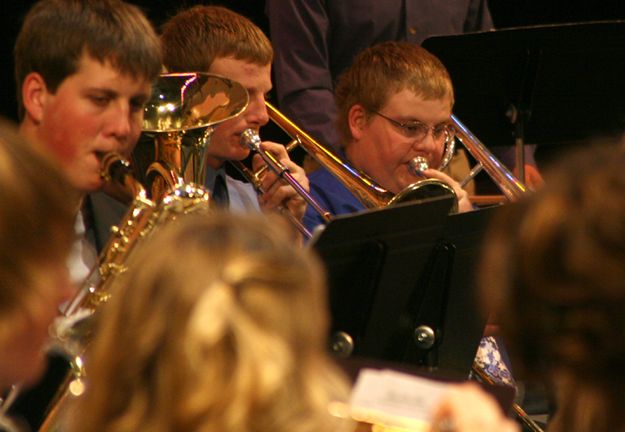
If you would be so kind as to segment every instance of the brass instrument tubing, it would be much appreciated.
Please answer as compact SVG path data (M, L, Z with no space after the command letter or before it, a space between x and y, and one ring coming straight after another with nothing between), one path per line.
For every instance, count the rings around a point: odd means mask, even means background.
M474 179L476 175L480 173L483 169L483 165L479 161L470 171L468 175L460 182L460 187L463 188L472 180Z
M264 170L258 170L254 172L247 167L240 161L230 161L231 165L239 171L243 177L245 177L251 183L258 194L263 194L264 191L261 185L260 176ZM276 209L283 215L289 219L289 220L304 237L307 241L312 236L311 232L302 224L300 220L296 217L287 209L283 206L280 206ZM265 164L263 168L268 167Z
M378 185L364 173L350 166L340 157L328 148L317 142L296 125L269 102L265 102L269 115L273 122L281 128L286 134L300 142L300 146L315 160L332 174L368 209L379 208L388 205L395 195Z
M483 143L465 126L460 121L456 116L452 114L451 119L456 130L455 134L460 140L472 156L481 163L484 169L491 176L508 200L513 201L523 196L527 191L526 187L493 155L488 151Z
M323 217L327 223L330 219L330 213L318 204L316 201L291 174L289 168L283 165L271 152L261 149L260 145L261 141L257 133L251 129L246 129L241 136L241 143L252 150L257 152L260 155L271 170L295 189L297 193Z
M289 153L297 147L298 147L301 142L301 141L298 136L296 138L292 140L285 146L287 153ZM259 180L262 179L263 176L265 172L268 168L268 165L264 164L266 165L261 166L258 170L252 173L253 177Z
M20 392L20 384L15 384L11 386L11 387L4 398L0 398L0 416L5 416Z

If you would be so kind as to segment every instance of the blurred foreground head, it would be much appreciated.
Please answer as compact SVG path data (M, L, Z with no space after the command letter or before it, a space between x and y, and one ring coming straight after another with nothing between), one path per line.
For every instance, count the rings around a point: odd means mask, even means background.
M48 338L48 327L58 312L59 304L71 294L65 261L74 237L73 228L77 200L72 198L73 192L61 173L50 160L18 135L14 126L0 120L0 353L0 391L12 384L33 382L39 377L45 366L44 346Z
M622 390L625 379L625 224L625 156L622 144L593 146L566 157L552 167L541 190L521 202L506 206L495 220L486 247L481 273L484 298L489 310L496 311L503 332L509 339L510 350L515 353L526 372L545 379L554 386L559 409L551 431L622 430L624 416L614 414L622 412Z
M329 319L323 271L317 259L293 243L281 220L259 216L214 215L181 218L144 243L128 264L129 271L121 278L111 301L103 308L87 365L89 379L86 397L76 409L74 430L110 431L133 430L171 431L175 430L264 431L337 430L336 420L328 415L328 404L336 398L343 398L345 390L342 378L329 363L325 353L325 342Z

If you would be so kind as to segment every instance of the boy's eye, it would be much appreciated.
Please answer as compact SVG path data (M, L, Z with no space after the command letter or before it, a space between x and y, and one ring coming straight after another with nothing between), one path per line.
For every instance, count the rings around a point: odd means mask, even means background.
M131 100L130 102L131 110L134 112L141 111L145 108L145 104L148 102L141 100Z
M109 98L105 96L91 96L90 98L93 103L99 106L103 106L107 104L109 100Z

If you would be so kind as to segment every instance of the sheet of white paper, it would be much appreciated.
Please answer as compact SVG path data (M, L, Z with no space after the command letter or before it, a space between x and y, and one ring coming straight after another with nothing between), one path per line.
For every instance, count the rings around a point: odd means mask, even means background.
M379 423L401 427L429 424L434 409L448 389L449 384L427 379L391 370L362 369L351 394L350 405L353 416L369 423Z

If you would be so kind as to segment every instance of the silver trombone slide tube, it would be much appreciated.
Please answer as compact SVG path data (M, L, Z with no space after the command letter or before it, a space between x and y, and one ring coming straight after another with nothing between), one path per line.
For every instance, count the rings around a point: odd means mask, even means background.
M261 184L260 175L262 174L259 169L256 173L244 165L241 161L230 161L230 164L245 178L251 183L258 194L264 193ZM288 209L283 206L279 206L278 211L288 219L304 237L307 240L311 238L312 234ZM262 167L267 167L267 164Z
M483 168L482 164L478 162L470 171L468 175L460 182L460 187L463 188L472 180L474 179L476 175L480 173L483 169Z
M302 186L291 174L289 168L283 165L274 155L260 148L261 141L257 132L252 129L246 129L241 135L241 144L260 154L260 155L271 170L295 189L297 193L323 217L327 223L330 219L330 213L319 204Z
M509 171L507 167L500 162L486 147L456 116L452 114L451 119L456 130L455 135L460 140L471 156L477 160L501 190L505 197L510 201L514 201L526 194L527 190L523 183Z

